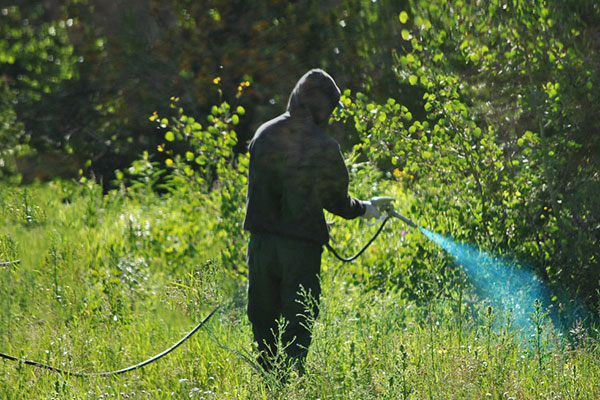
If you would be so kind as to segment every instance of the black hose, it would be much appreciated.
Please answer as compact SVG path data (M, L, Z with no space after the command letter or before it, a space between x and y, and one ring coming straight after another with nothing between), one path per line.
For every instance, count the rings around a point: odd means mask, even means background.
M12 261L6 261L0 262L0 266L5 267L17 264L21 263L20 262L20 260L14 260Z
M333 249L329 243L325 245L328 250L339 260L343 262L351 262L360 257L367 248L372 244L382 231L385 225L390 218L389 214L383 221L377 231L374 235L360 251L351 257L345 258L341 256Z
M160 353L142 362L119 370L93 373L77 372L68 371L35 361L23 359L2 353L0 353L0 358L21 362L24 364L45 369L68 376L83 377L106 376L122 374L145 366L163 357L178 347L188 339L206 323L216 312L220 307L220 305L210 312L207 316L179 341L167 349Z
M0 358L24 363L23 364L45 369L68 376L83 377L106 376L122 374L137 369L141 368L165 356L177 348L195 333L216 313L220 306L218 306L209 313L206 317L181 339L169 348L158 354L142 362L122 369L111 371L91 373L69 371L38 362L12 356L4 353L0 353ZM366 249L377 239L390 217L389 214L383 221L374 235L360 251L351 257L345 258L340 255L327 243L326 248L338 259L343 262L352 262L363 254ZM21 260L9 261L11 262L0 263L0 265L8 265L17 263Z

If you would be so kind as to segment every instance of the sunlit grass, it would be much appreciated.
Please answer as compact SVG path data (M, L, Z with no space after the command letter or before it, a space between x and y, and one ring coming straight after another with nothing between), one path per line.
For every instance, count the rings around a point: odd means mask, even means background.
M121 376L80 378L64 376L12 362L0 360L0 398L97 398L313 399L317 398L372 399L587 399L600 398L600 358L596 331L579 325L563 335L541 314L537 317L538 337L521 338L508 315L457 291L425 301L409 296L410 287L389 286L373 289L379 278L365 278L376 273L378 259L405 269L399 257L406 257L405 246L421 239L418 232L391 235L394 225L358 263L343 266L328 255L324 255L322 311L314 327L314 338L307 361L307 373L300 378L293 374L287 386L256 371L250 328L246 317L243 281L233 281L228 269L218 263L218 245L209 233L215 218L201 199L190 207L188 199L171 196L142 198L112 194L104 197L94 188L55 184L27 189L28 204L41 207L31 217L15 211L24 199L23 189L2 188L0 261L18 257L21 264L0 268L1 301L0 351L73 371L96 372L117 369L142 361L172 345L218 304L226 303L225 308L183 346L154 364ZM345 234L358 236L359 223L337 228L340 247L346 248Z

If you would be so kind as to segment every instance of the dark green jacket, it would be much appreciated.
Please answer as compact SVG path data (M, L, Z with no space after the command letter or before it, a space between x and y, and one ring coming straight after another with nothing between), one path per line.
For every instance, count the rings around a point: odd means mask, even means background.
M325 244L329 238L323 208L348 220L365 214L365 207L360 200L351 198L347 193L349 177L338 143L322 129L339 100L340 92L332 78L322 70L311 70L299 80L290 96L287 109L285 113L259 127L250 143L250 159L246 213L244 229L256 232L268 232Z

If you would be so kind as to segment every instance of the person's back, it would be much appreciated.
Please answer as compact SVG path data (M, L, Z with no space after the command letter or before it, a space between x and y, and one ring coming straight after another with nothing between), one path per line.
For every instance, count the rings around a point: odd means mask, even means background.
M337 142L323 131L320 125L325 123L339 99L339 90L329 76L318 70L313 72L312 83L300 81L291 96L286 113L262 125L257 131L249 147L251 155L246 219L243 227L250 231L270 232L326 244L328 237L323 208L345 218L354 218L364 213L364 207L356 200L350 198L347 193L348 174Z

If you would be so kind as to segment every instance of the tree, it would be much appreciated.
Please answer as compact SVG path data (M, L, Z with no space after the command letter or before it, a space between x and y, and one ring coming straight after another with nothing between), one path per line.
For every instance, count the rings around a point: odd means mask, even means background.
M0 150L0 167L5 174L13 165L13 156L28 152L31 147L39 147L50 146L49 138L45 134L33 135L27 128L27 121L38 116L34 110L44 104L43 99L54 91L64 82L72 79L76 76L75 59L72 46L69 42L66 32L68 26L73 25L73 20L48 20L41 4L26 6L27 15L23 15L20 8L16 6L0 8L0 64L2 68L0 74L0 90L2 94L0 105L0 140L3 144ZM46 118L40 120L39 124L47 124L52 117L51 113L45 113Z
M397 57L399 79L421 90L423 103L416 109L402 106L402 97L383 104L370 103L364 96L357 96L349 114L362 134L365 148L373 160L397 165L397 177L415 177L407 180L422 200L423 209L431 215L445 215L444 222L435 223L439 229L503 253L507 253L535 266L540 275L557 286L566 286L583 296L593 309L597 306L600 250L600 203L594 194L600 191L599 163L600 123L597 118L600 99L595 88L600 82L596 35L600 14L600 8L594 1L580 2L537 1L529 5L517 2L489 1L484 8L478 2L448 1L411 1L411 7L399 15L406 54Z
M241 82L250 82L240 100L248 113L241 124L238 151L245 151L245 142L260 123L282 111L295 81L309 68L322 67L330 71L342 86L371 92L377 98L384 98L401 89L394 77L391 45L398 33L396 16L403 2L386 1L350 0L302 4L279 1L244 2L235 0L206 2L141 0L123 1L91 0L71 0L66 2L21 3L11 8L20 15L13 20L16 25L28 18L31 28L43 33L49 28L40 24L54 24L57 38L52 45L67 48L70 59L62 58L63 76L33 101L22 101L15 111L15 116L32 150L69 152L80 166L87 165L96 177L110 181L113 169L125 167L144 150L156 155L156 148L162 138L147 119L154 112L166 114L170 97L177 96L190 115L209 114L212 104L225 100L234 103ZM13 70L4 74L9 80L16 80L17 72ZM51 80L52 72L44 68L40 74ZM221 80L218 87L212 83L217 76Z

